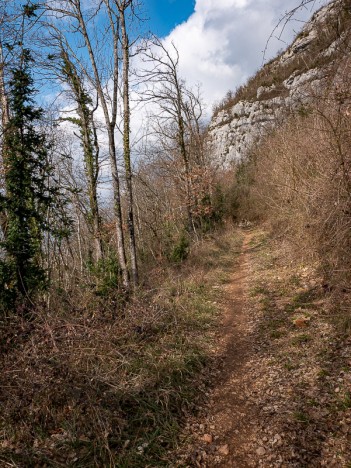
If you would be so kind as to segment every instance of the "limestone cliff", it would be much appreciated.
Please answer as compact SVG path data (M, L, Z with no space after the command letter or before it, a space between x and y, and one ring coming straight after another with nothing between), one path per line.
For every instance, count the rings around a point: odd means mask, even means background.
M268 63L235 94L224 99L215 111L208 130L207 144L215 160L224 164L237 160L243 157L257 139L285 119L290 112L303 112L309 101L321 93L330 79L336 64L346 49L345 43L349 40L349 33L351 26L351 5L349 0L335 0L319 10L287 49L275 59Z

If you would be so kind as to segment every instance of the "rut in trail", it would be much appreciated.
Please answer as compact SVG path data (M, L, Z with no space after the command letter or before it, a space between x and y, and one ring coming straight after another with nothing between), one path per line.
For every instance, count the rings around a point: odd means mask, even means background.
M246 300L248 286L250 241L252 236L249 232L244 232L242 251L237 265L231 275L230 282L223 287L222 307L224 307L223 319L220 327L218 345L223 362L219 376L209 397L209 402L204 420L199 421L205 429L204 440L208 439L212 442L204 451L201 443L193 449L192 459L194 466L209 467L213 466L232 467L243 467L255 466L250 448L253 444L255 436L256 414L255 406L251 403L248 397L252 383L252 378L250 372L251 361L254 357L252 326Z
M252 386L250 370L250 363L254 351L249 312L246 307L247 283L249 272L249 246L251 237L250 233L245 233L242 250L238 266L232 274L231 281L225 288L226 307L222 327L222 342L224 359L222 376L213 392L211 414L212 424L215 428L215 435L219 437L220 449L223 453L224 457L223 461L217 460L219 466L236 466L241 467L250 466L250 455L249 450L254 436L255 414L255 408L249 401L247 397Z

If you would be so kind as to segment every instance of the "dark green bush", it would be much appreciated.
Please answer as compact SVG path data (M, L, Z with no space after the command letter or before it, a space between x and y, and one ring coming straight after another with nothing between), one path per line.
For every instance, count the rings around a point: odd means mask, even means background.
M183 233L178 241L174 246L169 256L169 260L174 263L179 263L185 260L187 257L189 253L189 240L187 236Z

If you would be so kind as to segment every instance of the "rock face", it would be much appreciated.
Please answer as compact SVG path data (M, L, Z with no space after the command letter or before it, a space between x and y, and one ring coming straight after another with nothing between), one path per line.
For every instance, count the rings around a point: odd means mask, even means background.
M225 165L235 160L239 160L252 146L257 139L265 134L268 129L273 127L281 116L283 106L285 106L285 99L278 97L273 99L253 102L241 100L230 109L221 111L212 120L209 128L208 141L211 153L216 161L220 161Z
M350 24L346 21L337 30L337 24L340 20L340 12L350 16L351 8L346 0L336 0L320 9L306 25L288 49L278 57L263 67L236 96L227 102L223 102L222 108L215 112L208 129L207 144L215 161L227 165L242 158L259 138L284 120L291 111L303 112L308 102L322 90L338 53L340 45L343 41L347 33L346 26Z

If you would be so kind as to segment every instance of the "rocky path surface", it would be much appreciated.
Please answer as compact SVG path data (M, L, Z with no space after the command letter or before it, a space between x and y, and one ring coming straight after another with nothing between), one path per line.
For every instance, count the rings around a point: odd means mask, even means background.
M223 468L268 467L351 467L351 335L341 332L331 319L329 298L325 295L320 278L310 269L303 266L287 266L281 250L277 254L262 233L245 231L243 235L242 251L226 283L218 286L218 300L223 315L217 331L216 352L218 365L209 378L211 382L205 405L199 411L199 415L187 423L184 439L188 443L176 466L209 468L217 466Z
M231 276L230 281L223 289L224 301L224 318L219 331L220 339L218 345L222 352L223 357L222 364L222 372L212 393L206 425L215 433L217 450L218 454L204 458L203 462L211 464L211 460L219 466L250 466L250 448L254 434L253 428L255 424L256 410L248 398L248 394L253 383L250 371L250 362L253 356L252 339L252 325L246 309L246 302L248 291L249 261L249 245L252 235L245 233L242 250L237 267ZM213 437L210 433L209 440Z
M185 465L207 467L215 466L230 467L239 467L254 466L252 459L252 446L254 441L257 412L249 397L253 383L250 370L251 362L254 358L253 337L253 324L247 309L248 281L250 266L250 244L252 233L244 232L242 250L234 269L229 278L227 283L218 287L219 302L223 312L222 318L217 334L216 350L220 362L212 388L208 396L208 403L204 409L202 418L191 422L186 426L194 439Z

